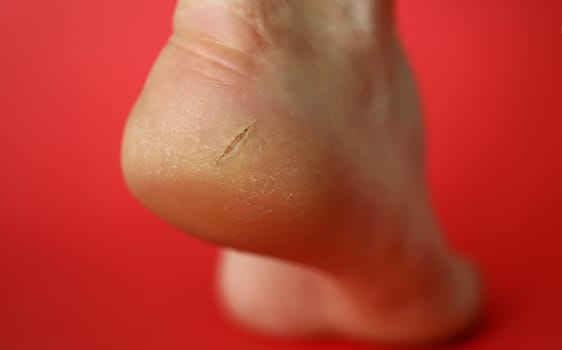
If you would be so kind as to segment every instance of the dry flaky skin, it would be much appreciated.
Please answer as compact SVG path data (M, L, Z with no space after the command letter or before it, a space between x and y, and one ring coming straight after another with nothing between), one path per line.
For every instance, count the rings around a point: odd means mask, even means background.
M361 338L397 341L416 341L446 337L464 328L473 317L477 296L472 273L446 250L429 205L423 177L423 156L418 102L409 70L392 30L390 1L353 0L309 1L291 0L184 0L179 2L174 21L174 34L160 56L131 115L125 131L122 154L124 175L129 187L145 206L172 224L196 236L232 248L300 262L322 270L328 274L230 253L223 274L224 298L236 317L259 328L288 334L317 331L337 332ZM292 297L284 309L292 310L290 322L276 314L272 285L281 285L274 280L265 284L267 267L285 272L289 282L282 284ZM249 277L243 293L235 273L237 264ZM315 295L301 296L299 284L314 285ZM275 320L266 324L253 316L257 310ZM319 311L305 311L309 299L316 298ZM244 301L250 289L261 298ZM305 319L308 326L296 330Z

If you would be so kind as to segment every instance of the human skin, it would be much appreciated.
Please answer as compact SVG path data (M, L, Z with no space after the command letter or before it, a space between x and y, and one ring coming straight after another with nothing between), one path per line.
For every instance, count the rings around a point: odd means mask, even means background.
M456 336L474 323L480 301L480 288L474 268L447 247L429 202L424 175L422 126L415 84L393 28L392 3L386 0L179 0L174 19L174 33L158 59L125 127L122 151L123 174L132 193L152 212L189 234L225 247L218 286L226 311L241 324L271 334L294 337L331 334L363 340L398 343L434 342Z

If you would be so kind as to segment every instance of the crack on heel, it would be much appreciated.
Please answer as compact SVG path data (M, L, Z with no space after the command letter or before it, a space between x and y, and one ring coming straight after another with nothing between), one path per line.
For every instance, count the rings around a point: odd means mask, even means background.
M253 120L250 124L236 134L226 147L220 157L215 161L215 165L219 165L224 159L231 156L235 154L245 141L247 140L249 133L254 126L257 120Z

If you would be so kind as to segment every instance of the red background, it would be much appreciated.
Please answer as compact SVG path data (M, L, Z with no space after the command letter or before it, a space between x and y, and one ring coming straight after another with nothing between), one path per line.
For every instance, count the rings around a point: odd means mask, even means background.
M127 194L119 170L120 138L124 121L158 52L169 34L173 0L0 0L0 349L38 349L361 349L365 346L330 341L285 343L241 332L221 317L211 288L216 249L176 232L147 213ZM420 83L426 111L430 179L435 202L451 243L477 260L485 272L489 288L486 324L477 335L455 349L562 349L562 3L557 1L405 0L398 4L399 28Z

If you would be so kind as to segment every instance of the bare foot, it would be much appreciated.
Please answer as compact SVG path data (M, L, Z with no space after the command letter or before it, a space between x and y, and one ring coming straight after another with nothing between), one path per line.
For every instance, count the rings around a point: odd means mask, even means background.
M457 335L474 322L479 302L479 288L475 273L463 260L449 250L440 237L440 229L430 207L424 179L422 133L416 92L406 61L394 33L390 1L352 0L179 0L172 37L156 63L125 129L122 153L124 175L130 189L144 205L159 216L192 235L228 247L223 258L219 286L229 314L247 326L275 335L304 336L327 333L371 341L406 343L437 341Z

